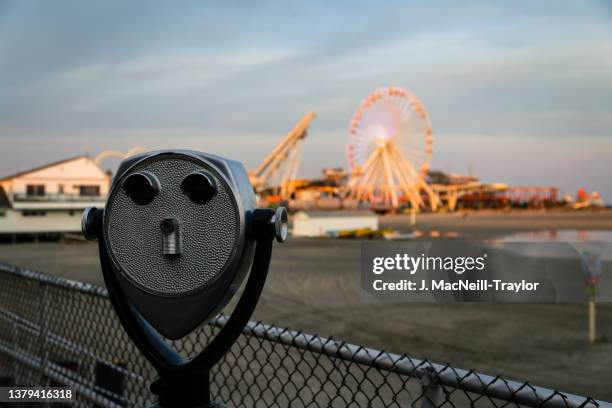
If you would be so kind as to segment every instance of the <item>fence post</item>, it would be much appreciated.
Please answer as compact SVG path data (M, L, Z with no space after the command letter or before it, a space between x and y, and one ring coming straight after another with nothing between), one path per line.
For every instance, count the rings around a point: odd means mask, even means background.
M441 386L438 382L437 375L434 368L430 366L425 367L419 367L416 371L416 377L420 380L422 392L421 393L421 408L435 408L439 407L443 400L443 391Z
M49 305L48 292L48 286L45 282L41 281L39 285L40 292L39 305L39 340L40 362L40 377L39 384L42 386L48 386L48 378L45 374L48 366L48 341L47 337L48 331L48 309Z
M16 321L13 321L11 325L11 333L12 345L13 351L17 352L18 342L18 325ZM11 365L12 369L11 372L11 376L13 384L9 385L18 385L17 374L18 376L18 362L15 360L13 360Z

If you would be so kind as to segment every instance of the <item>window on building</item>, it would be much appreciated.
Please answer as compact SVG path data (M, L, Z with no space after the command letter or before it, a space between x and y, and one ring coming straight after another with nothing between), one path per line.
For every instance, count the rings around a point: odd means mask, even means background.
M43 185L26 185L26 194L29 196L44 196L45 194L45 186Z
M100 194L100 187L97 185L80 185L82 186L78 186L79 190L79 195L82 196L99 196Z
M47 212L43 211L30 210L26 210L22 212L22 216L26 217L37 216L45 216Z
M58 187L58 194L64 194L64 186L63 184L59 184Z

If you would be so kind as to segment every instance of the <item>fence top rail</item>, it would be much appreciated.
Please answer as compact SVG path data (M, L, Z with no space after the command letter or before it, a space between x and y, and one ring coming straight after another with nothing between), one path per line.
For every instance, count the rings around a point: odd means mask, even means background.
M256 337L340 359L423 380L427 377L427 381L462 390L530 407L591 407L612 408L612 403L601 401L588 397L564 393L554 390L532 385L526 382L520 382L478 373L474 371L455 368L448 364L444 365L414 358L407 355L401 355L356 345L331 338L308 334L258 322L250 321L245 328L244 333ZM229 317L220 315L210 323L223 328Z
M478 373L472 370L466 370L414 358L356 345L331 338L308 334L258 322L250 321L245 328L243 334L250 336L343 360L406 376L417 378L425 383L433 382L446 386L530 407L612 408L612 403L596 400L588 397L564 393L554 390L532 385L526 382L520 382ZM0 272L38 282L102 298L108 298L107 289L94 285L66 279L42 272L30 270L0 263ZM221 328L227 323L228 317L221 314L208 324Z
M52 286L68 289L98 297L107 298L109 294L105 288L91 284L64 278L44 272L27 269L7 264L0 263L0 273L3 273L20 277L40 283L46 284Z

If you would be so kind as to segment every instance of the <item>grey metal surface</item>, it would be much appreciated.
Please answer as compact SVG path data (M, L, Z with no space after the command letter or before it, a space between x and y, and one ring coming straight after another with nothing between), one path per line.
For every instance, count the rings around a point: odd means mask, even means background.
M152 293L180 295L208 285L215 279L231 259L239 236L239 216L235 202L230 190L216 170L186 158L156 156L137 165L122 177L138 171L148 171L157 177L161 186L158 196L149 205L139 205L133 202L122 188L115 188L110 195L106 209L108 223L106 227L110 252L126 277L143 289ZM206 171L217 184L218 193L207 204L194 204L181 189L180 185L184 177L196 171ZM176 218L180 222L182 241L182 255L173 257L163 255L163 236L160 230L160 222L166 218Z

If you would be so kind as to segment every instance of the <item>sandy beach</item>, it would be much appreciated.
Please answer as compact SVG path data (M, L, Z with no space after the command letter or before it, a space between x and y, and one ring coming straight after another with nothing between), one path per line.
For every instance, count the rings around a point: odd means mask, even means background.
M551 230L612 230L612 210L608 209L573 211L555 210L550 211L540 210L488 211L472 211L449 213L423 213L418 215L415 227L410 226L410 217L406 215L387 215L380 218L381 227L388 227L402 231L410 231L414 229L424 231L433 231L466 233L471 234L501 234L522 231Z

